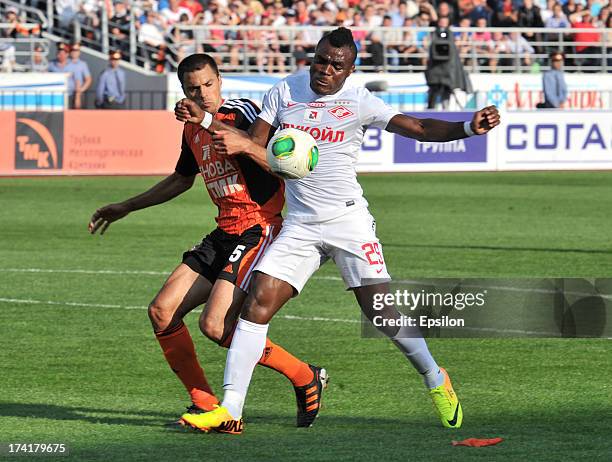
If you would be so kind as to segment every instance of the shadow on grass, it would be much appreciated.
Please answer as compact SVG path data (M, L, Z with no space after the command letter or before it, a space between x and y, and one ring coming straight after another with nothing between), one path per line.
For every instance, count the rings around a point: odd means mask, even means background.
M76 407L37 403L20 403L0 402L0 417L36 418L67 421L76 421L114 425L128 425L150 427L160 426L176 417L170 414L152 411L106 409L91 407Z
M104 409L92 407L75 407L36 403L18 403L0 402L0 417L34 418L75 422L75 431L71 432L75 453L82 460L162 460L201 461L204 453L211 460L301 460L306 453L309 461L326 460L444 460L514 460L521 458L529 460L573 460L586 457L590 460L602 460L612 452L612 441L609 437L612 427L609 417L609 408L576 409L552 408L548 412L524 410L513 414L490 412L478 415L467 415L463 428L455 430L441 428L433 415L420 416L392 415L385 417L364 415L339 415L324 413L312 429L294 428L294 417L287 414L269 413L259 408L245 417L247 424L244 434L239 438L228 435L169 432L161 425L177 416L153 411ZM483 449L451 447L450 441L473 437L488 438L498 436L506 440L500 445ZM78 433L78 422L133 427L120 430L121 440L108 440L103 429L97 430L92 439L91 432Z

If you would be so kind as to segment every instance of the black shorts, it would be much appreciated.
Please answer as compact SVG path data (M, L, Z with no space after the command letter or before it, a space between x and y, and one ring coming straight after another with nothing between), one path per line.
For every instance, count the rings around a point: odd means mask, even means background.
M198 273L205 277L212 283L219 279L227 280L247 293L253 270L267 248L282 228L278 225L256 225L244 231L241 235L227 233L218 228L206 236L201 242L190 250L184 253L182 262Z

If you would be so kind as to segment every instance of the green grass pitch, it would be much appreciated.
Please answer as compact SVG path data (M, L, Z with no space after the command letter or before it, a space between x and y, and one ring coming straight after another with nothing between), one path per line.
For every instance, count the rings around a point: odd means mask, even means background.
M215 212L201 184L170 203L138 212L111 226L104 237L88 235L86 225L95 208L145 190L156 178L76 178L16 179L0 178L0 392L0 443L66 443L70 449L68 460L132 461L303 460L607 460L612 459L612 342L598 339L436 339L428 342L436 359L449 370L466 413L461 430L441 429L420 379L389 341L360 338L358 309L351 293L345 292L335 267L328 263L312 278L303 294L282 310L271 326L270 337L304 359L327 368L332 378L320 417L312 429L295 429L294 395L289 382L269 370L257 368L247 401L245 433L240 437L169 432L160 425L176 417L188 403L185 391L164 361L146 316L146 307L183 252L214 226ZM375 217L389 267L395 278L447 276L553 276L612 277L612 173L514 173L363 175L361 181ZM202 364L216 390L220 390L226 352L198 334L196 313L187 318ZM484 448L451 447L452 439L503 436L501 445ZM294 319L317 317L354 322Z

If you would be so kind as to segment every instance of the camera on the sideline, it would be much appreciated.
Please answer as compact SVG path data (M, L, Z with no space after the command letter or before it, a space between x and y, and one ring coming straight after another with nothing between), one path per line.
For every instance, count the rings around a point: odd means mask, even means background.
M436 29L432 37L432 42L430 50L431 56L432 61L447 61L450 59L451 49L451 43L453 40L453 36L448 28L436 28Z

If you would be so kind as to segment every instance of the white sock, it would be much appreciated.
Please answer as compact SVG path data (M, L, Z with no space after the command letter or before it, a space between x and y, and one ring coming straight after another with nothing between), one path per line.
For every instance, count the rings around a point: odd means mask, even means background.
M239 419L242 415L243 406L254 369L262 355L265 347L268 325L250 322L240 318L237 324L229 351L227 355L223 387L225 391L222 406L226 407L234 419Z
M401 329L391 340L405 355L419 373L423 375L423 379L426 386L431 389L443 384L444 380L444 376L441 372L439 367L429 351L425 341L421 336L417 337L414 331L408 331Z

